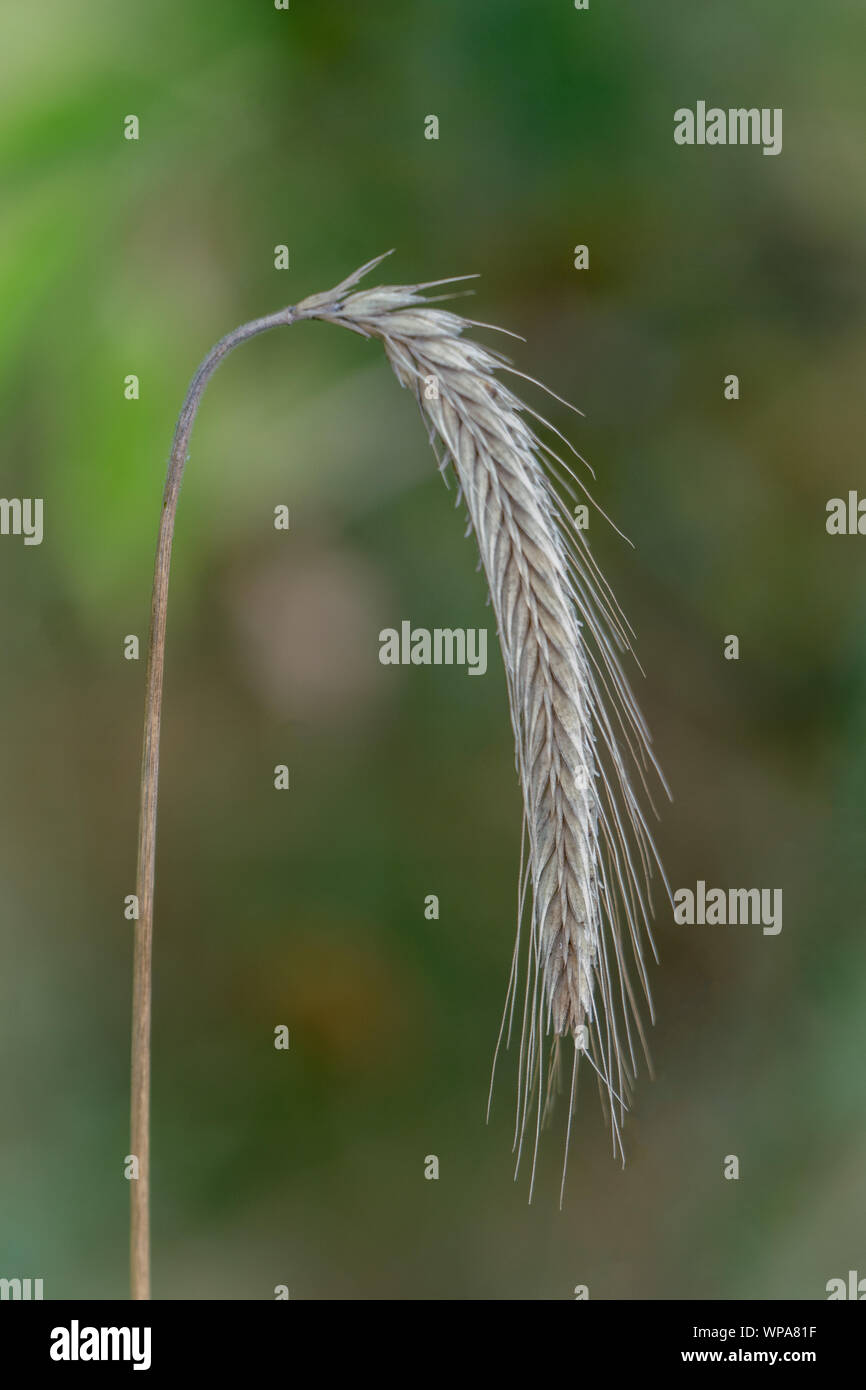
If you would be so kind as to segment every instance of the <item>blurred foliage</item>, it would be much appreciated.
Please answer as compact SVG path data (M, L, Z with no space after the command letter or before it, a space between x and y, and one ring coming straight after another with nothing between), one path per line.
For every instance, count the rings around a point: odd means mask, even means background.
M639 692L675 795L658 832L671 883L783 886L784 930L675 928L659 893L654 1084L641 1077L620 1170L589 1086L582 1095L564 1213L557 1210L562 1131L546 1137L534 1206L510 1176L513 1058L500 1068L492 1125L483 1124L490 1064L511 954L520 815L501 665L474 681L459 670L380 668L377 631L396 624L493 628L482 579L414 414L375 345L311 324L256 340L223 366L204 399L180 507L170 620L158 863L154 1084L155 1289L163 1297L268 1298L281 1282L298 1298L566 1298L580 1281L597 1297L822 1297L827 1279L866 1262L866 961L862 917L866 783L864 541L826 536L823 508L862 477L864 322L862 4L633 2L576 13L566 0L351 4L155 0L146 6L47 0L3 9L4 78L0 88L0 338L4 495L45 497L43 546L0 541L2 750L2 1094L0 1274L44 1277L46 1296L115 1297L125 1290L129 931L120 907L133 882L143 664L122 660L122 636L146 633L155 531L173 419L197 360L231 326L329 285L388 246L397 281L481 271L470 313L525 334L514 362L587 411L585 422L540 403L597 468L596 497L636 543L632 552L594 515L591 541L639 634ZM698 100L784 108L784 153L675 147L672 111ZM274 794L271 768L291 765L292 793ZM276 502L293 509L287 537L270 526ZM741 661L722 660L725 634L740 634ZM590 245L590 273L572 269L575 243ZM741 401L723 401L722 378L739 373ZM278 1022L293 1032L288 1055L270 1045ZM423 1181L425 1154L440 1155L441 1181ZM423 897L440 895L441 921L424 921ZM740 1155L740 1182L721 1178L728 1153ZM128 113L142 122L138 143L121 138ZM123 399L126 374L140 376L141 400ZM440 116L439 142L422 138L427 113ZM285 242L292 268L274 270L273 246Z

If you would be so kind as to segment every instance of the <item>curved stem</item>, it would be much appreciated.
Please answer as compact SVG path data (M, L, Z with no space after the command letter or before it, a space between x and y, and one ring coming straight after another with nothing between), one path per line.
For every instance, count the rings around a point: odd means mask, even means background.
M207 383L224 357L241 343L265 331L294 322L292 307L244 324L220 340L201 363L191 383L178 418L166 478L155 563L146 675L146 691L140 791L138 857L136 888L139 915L135 927L132 1006L130 1153L138 1158L138 1178L131 1181L130 1265L131 1297L137 1300L150 1299L149 1167L150 1051L152 996L152 940L159 750L169 575L177 503L195 417Z

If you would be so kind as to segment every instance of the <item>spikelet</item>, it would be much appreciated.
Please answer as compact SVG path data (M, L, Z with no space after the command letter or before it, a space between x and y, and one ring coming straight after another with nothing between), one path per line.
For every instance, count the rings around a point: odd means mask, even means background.
M360 279L384 258L378 257L335 288L292 307L292 319L319 318L381 340L397 378L414 392L430 427L431 443L441 445L440 469L452 464L480 551L502 648L524 810L524 855L520 878L518 932L500 1040L510 1041L517 994L524 994L515 1136L518 1167L527 1131L534 1131L531 1194L541 1122L556 1085L560 1045L570 1039L572 1056L568 1124L570 1138L578 1060L585 1056L598 1074L609 1116L614 1149L623 1154L620 1127L637 1064L635 1034L647 1051L634 974L652 1017L643 942L652 946L649 891L653 864L661 867L636 790L650 767L662 778L651 751L649 734L619 662L631 632L564 500L578 480L564 460L535 433L528 416L552 429L508 388L497 373L513 371L506 359L463 335L473 321L432 305L424 291L452 281L354 291ZM525 970L520 964L521 923L527 898L530 904ZM554 1039L549 1061L543 1041L549 1035Z

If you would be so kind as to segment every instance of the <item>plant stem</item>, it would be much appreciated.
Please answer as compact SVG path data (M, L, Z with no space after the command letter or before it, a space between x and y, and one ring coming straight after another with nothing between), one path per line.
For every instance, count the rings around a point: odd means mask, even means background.
M138 857L136 888L139 915L135 927L132 1005L130 1153L138 1158L138 1178L131 1181L130 1264L131 1299L150 1299L149 1173L150 1165L150 1066L152 994L152 939L160 733L169 575L177 503L193 425L204 389L219 364L233 348L264 331L294 322L292 307L244 324L220 340L207 355L194 375L178 418L166 478L155 563L146 674L146 691L140 791Z

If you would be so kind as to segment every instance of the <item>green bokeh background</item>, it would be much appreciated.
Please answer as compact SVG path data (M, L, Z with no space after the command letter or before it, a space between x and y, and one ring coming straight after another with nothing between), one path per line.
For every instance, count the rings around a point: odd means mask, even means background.
M204 399L181 501L172 578L158 860L153 1103L154 1295L171 1298L299 1298L566 1299L583 1282L593 1298L823 1298L827 1279L866 1268L866 938L862 929L866 827L866 540L825 534L826 500L866 486L863 467L866 268L862 3L599 0L580 13L567 0L269 4L155 0L145 5L48 1L2 8L0 307L3 495L45 498L45 543L0 538L0 707L1 713L0 1276L44 1277L46 1297L116 1298L126 1292L128 1020L132 937L121 906L133 886L144 663L123 660L123 636L146 633L155 531L173 421L196 362L229 327L332 284L365 259L396 246L387 274L400 282L480 271L470 313L526 335L513 360L587 412L548 411L597 469L596 498L635 542L634 552L594 515L590 540L636 629L646 677L634 680L674 794L657 834L672 884L783 887L784 929L677 927L658 893L654 1080L641 1076L619 1168L591 1087L582 1095L564 1211L558 1210L561 1127L545 1137L534 1204L512 1176L513 1057L500 1069L491 1125L483 1117L512 944L521 815L499 653L483 681L454 668L381 668L377 632L387 625L494 627L472 544L437 474L411 399L397 388L379 348L324 325L302 325L249 343L222 368ZM697 102L784 108L784 153L675 147L672 111ZM291 766L291 792L272 790L275 763ZM292 508L288 536L270 524L278 502ZM722 399L726 373L740 375L740 402ZM290 1052L273 1050L275 1024L291 1027ZM574 244L590 245L590 271L574 271ZM723 1180L726 1154L740 1156L741 1180ZM440 921L423 919L427 893L441 897ZM126 374L140 376L140 401L123 399ZM741 640L740 662L722 659L728 633ZM128 113L142 122L138 143L122 139ZM275 244L290 246L290 270L274 269ZM427 114L440 117L439 142L423 139ZM440 1157L440 1181L422 1176L429 1153Z

